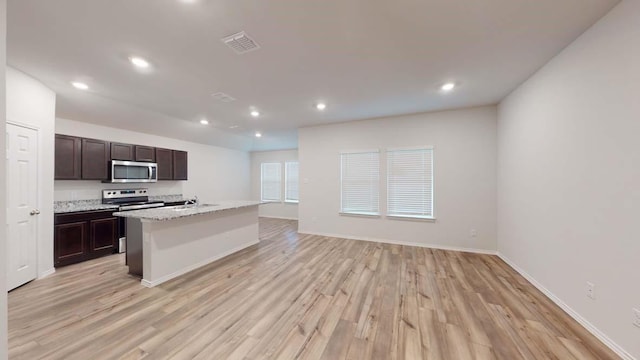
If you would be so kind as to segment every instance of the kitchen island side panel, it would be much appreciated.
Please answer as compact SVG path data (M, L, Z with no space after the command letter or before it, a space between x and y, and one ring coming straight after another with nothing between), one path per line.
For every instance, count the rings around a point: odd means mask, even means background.
M142 221L143 247L143 285L151 287L186 273L259 242L258 219L258 205L164 221Z
M126 263L129 269L129 274L140 276L143 276L143 247L142 224L141 219L131 218L127 218L126 221Z

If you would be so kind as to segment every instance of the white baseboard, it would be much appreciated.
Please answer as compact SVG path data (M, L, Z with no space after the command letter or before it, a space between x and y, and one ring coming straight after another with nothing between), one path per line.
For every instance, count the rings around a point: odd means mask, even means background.
M297 218L289 217L271 216L265 216L261 215L258 217L263 218L279 219L286 220L293 220L297 221L299 219Z
M42 279L51 275L55 273L55 268L51 268L51 269L45 271L38 275L37 280Z
M151 281L144 279L141 280L141 284L146 287L151 288L177 277L185 274L196 269L209 264L215 261L251 246L259 243L259 240L255 240L217 255L213 257L192 265L184 268L155 280Z
M497 255L496 251L492 250L469 248L431 244L412 242L399 241L393 240L372 238L368 237L358 237L346 235L323 233L299 230L298 233L303 234L313 235L345 239L390 244L397 245L410 246L443 250L474 253L492 255Z
M506 263L533 285L540 291L557 305L570 316L624 360L638 360L630 354L582 316L549 290L546 288L534 278L513 262L504 255L499 252L496 254Z

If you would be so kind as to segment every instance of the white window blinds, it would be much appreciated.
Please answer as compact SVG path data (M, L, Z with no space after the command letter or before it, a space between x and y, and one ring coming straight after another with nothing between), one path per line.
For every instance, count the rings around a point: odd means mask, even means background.
M341 153L341 212L349 214L374 215L379 215L379 151L371 151L365 152Z
M299 162L285 162L285 202L299 202Z
M387 150L387 215L392 216L424 218L433 218L433 149L429 148L397 150Z
M281 163L261 163L261 200L264 201L278 202L281 201Z

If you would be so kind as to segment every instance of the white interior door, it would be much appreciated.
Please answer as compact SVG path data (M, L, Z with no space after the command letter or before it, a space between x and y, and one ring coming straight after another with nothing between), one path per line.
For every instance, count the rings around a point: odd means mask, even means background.
M8 290L13 289L30 281L37 277L37 220L39 212L37 208L37 172L38 168L37 143L38 132L35 130L7 123L6 135L7 157L7 254L7 276Z

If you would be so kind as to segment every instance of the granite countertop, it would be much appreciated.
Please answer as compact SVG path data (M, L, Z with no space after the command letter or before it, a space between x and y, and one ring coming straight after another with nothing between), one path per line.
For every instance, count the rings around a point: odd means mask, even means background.
M54 213L58 214L61 213L66 213L88 211L118 209L118 205L108 204L103 204L101 199L92 199L90 200L58 201L54 202ZM149 201L164 201L165 203L180 202L184 202L189 199L180 194L173 195L165 195L149 196Z
M94 199L92 200L85 200L63 201L58 201L54 202L54 213L66 213L87 211L102 210L118 209L118 205L108 204L102 204L102 201L99 199Z
M152 201L162 201L166 203L180 202L184 202L191 199L185 197L181 194L178 194L174 195L163 195L149 196L149 200Z
M260 205L262 201L227 201L215 202L215 204L202 204L198 206L192 205L187 206L171 207L145 209L122 212L116 212L112 215L116 216L132 218L137 218L143 220L160 221L164 221L204 214L208 214L228 210L241 208Z

